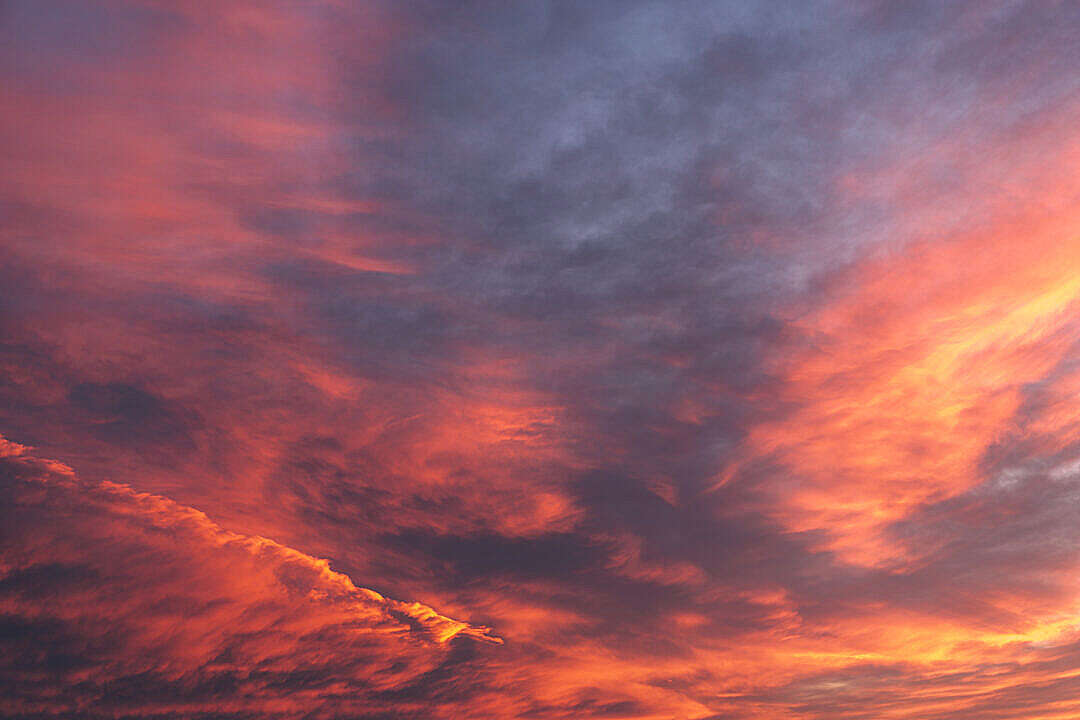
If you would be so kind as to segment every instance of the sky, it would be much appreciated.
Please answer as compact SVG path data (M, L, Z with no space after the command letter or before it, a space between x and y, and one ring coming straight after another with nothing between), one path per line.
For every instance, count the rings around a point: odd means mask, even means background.
M0 718L7 720L475 720L1067 720L1080 714L1080 4L1066 0L679 0L0 0Z

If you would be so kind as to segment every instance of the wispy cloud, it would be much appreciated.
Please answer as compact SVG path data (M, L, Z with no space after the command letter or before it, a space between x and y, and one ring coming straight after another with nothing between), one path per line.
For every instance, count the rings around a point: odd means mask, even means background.
M5 435L0 571L0 716L226 717L841 718L1057 718L1071 715L1076 656L1078 301L1078 8L1067 2L426 2L204 2L11 0L0 7L0 431Z

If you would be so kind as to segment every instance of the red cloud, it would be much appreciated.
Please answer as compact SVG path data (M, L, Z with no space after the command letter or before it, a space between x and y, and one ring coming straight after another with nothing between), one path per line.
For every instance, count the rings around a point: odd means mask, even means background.
M76 705L107 714L129 704L147 712L270 711L276 717L329 717L380 706L409 707L406 697L388 701L379 697L406 689L452 659L451 641L459 637L499 644L503 641L487 629L449 618L420 602L402 603L355 584L324 561L266 539L225 531L199 511L118 483L84 483L63 465L37 459L20 446L0 439L0 480L5 498L0 608L8 631L0 679L7 691L0 705L3 714L58 712Z

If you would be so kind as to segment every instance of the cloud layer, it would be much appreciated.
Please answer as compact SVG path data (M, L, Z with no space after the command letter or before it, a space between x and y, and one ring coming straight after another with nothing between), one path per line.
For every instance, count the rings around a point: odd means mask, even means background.
M1080 386L1080 135L1080 11L1069 2L427 2L10 1L0 5L0 288L0 430L3 434L0 717L469 718L1062 718L1076 715Z

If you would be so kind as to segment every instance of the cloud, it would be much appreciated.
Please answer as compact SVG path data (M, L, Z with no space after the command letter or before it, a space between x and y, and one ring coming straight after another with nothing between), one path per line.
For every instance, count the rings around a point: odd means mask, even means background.
M274 717L337 717L382 706L386 712L405 713L408 702L389 704L379 697L416 681L451 661L457 639L502 644L488 629L449 618L423 603L397 601L355 584L324 561L266 539L225 531L199 511L119 483L84 483L65 467L35 458L27 449L5 440L2 476L4 498L2 603L4 714L58 713L76 703L92 716L108 717L123 710L193 714L223 711L268 713Z
M0 246L0 431L36 450L10 449L4 484L0 638L24 660L0 696L59 715L270 718L316 709L326 717L749 718L915 717L1052 716L1074 668L1077 411L1076 101L1079 15L1066 2L648 2L175 2L5 2L0 9Z

